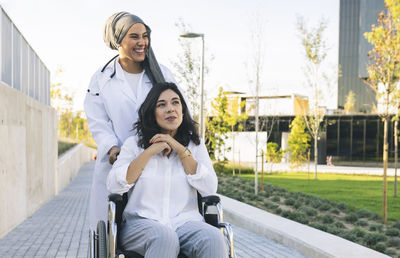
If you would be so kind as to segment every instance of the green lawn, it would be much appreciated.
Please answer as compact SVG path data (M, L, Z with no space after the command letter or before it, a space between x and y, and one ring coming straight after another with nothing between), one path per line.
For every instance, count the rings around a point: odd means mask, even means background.
M382 177L378 176L358 175L336 174L320 173L316 182L312 173L274 173L272 174L264 174L264 183L270 184L282 187L290 191L303 192L337 202L343 202L350 206L358 210L364 208L376 213L382 216L382 208L383 184ZM394 177L388 177L388 219L400 219L400 196L393 198ZM243 175L241 176L254 181L254 175ZM398 186L398 196L400 193L399 184ZM259 181L261 183L261 175Z

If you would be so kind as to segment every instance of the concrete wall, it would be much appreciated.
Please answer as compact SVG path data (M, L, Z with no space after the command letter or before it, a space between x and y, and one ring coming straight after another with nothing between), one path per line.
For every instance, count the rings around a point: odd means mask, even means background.
M62 155L58 160L58 167L56 176L56 180L57 184L56 185L55 194L57 194L73 180L77 174L81 166L88 161L93 159L96 153L96 150L88 147L82 144L80 144L72 148Z
M55 174L57 163L57 124L56 111L51 107L44 105L20 92L9 87L0 82L0 237L16 226L38 209L41 205L54 196L55 190Z
M226 147L231 147L231 150L225 152L225 156L229 161L233 160L233 151L234 153L235 164L239 164L239 162L255 162L256 149L256 132L235 132L234 135L234 147L233 144L233 138L231 133L227 134L228 136L225 142ZM267 132L258 132L258 144L259 152L262 148L266 152L266 146ZM261 166L261 158L259 158L259 164L258 168L262 167ZM261 152L257 154L260 155Z
M83 163L93 159L95 150L82 145L76 146L58 159L57 136L57 118L55 110L7 86L0 82L0 238L13 229L64 188L74 177Z

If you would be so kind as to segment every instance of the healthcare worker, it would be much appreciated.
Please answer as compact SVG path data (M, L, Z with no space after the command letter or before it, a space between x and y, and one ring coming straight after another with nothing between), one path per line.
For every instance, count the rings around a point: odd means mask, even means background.
M84 103L84 107L86 114L89 128L97 145L97 156L91 189L89 216L90 229L95 230L99 220L107 221L108 192L106 186L107 176L120 151L120 147L128 137L133 135L133 126L138 118L138 110L146 97L153 84L167 82L176 83L172 73L165 67L158 64L150 44L150 28L138 17L127 12L119 12L111 16L106 22L104 29L104 40L107 46L114 50L118 50L119 54L98 70L92 77Z

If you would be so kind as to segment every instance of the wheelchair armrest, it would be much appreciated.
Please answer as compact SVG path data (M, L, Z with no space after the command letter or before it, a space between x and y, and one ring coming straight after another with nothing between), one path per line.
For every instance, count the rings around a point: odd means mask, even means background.
M220 202L220 197L215 195L212 195L208 196L202 197L202 202L204 202L204 204L208 206L216 205L218 205L216 204Z
M123 198L122 195L118 194L111 194L108 196L108 200L112 202L117 203L122 202Z
M223 222L223 213L222 206L220 202L220 197L216 195L209 195L211 196L206 196L201 198L202 206L201 208L202 214L206 222L209 224L219 228L219 223Z

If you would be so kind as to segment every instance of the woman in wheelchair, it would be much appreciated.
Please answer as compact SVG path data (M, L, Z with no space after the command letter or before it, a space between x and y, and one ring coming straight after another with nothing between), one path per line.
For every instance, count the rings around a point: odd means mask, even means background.
M123 214L124 220L119 237L123 249L133 251L147 257L177 257L179 252L189 257L228 257L227 247L223 235L220 230L204 222L203 218L198 210L197 197L197 191L203 196L215 194L217 189L217 178L204 143L200 141L194 122L191 117L183 97L175 84L171 83L163 83L153 86L139 110L139 118L134 127L136 135L127 139L123 145L120 153L107 178L107 187L110 192L121 194L129 191L129 199Z

